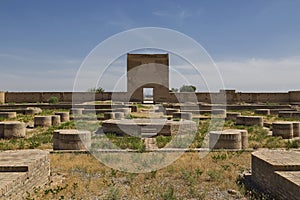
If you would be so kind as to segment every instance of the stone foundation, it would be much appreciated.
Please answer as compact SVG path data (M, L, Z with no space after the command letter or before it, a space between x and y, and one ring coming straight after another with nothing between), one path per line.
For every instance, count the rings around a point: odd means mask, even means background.
M239 116L241 116L241 113L239 112L227 112L226 115L226 120L236 121L236 118Z
M0 199L25 199L27 195L26 192L33 192L33 187L42 187L49 182L50 172L49 153L45 151L39 150L18 150L16 151L6 151L0 152Z
M143 129L148 129L155 130L158 136L159 135L169 136L174 135L178 133L178 131L181 131L190 127L191 130L195 130L196 124L195 122L188 120L176 121L161 119L125 119L121 120L107 120L102 122L102 128L104 133L114 133L118 135L129 135L133 136L140 137Z
M183 119L188 120L192 120L192 113L186 112L174 112L173 114L173 118Z
M52 117L50 116L35 116L34 119L34 126L36 127L40 126L41 127L48 127L52 126Z
M166 115L173 115L173 113L178 112L180 112L180 109L168 108L166 108L165 111L166 111Z
M16 112L0 112L0 118L6 118L11 119L12 118L16 118L17 116Z
M300 122L293 122L293 137L300 137Z
M266 193L271 194L273 198L277 199L281 199L298 200L300 195L300 151L275 150L271 150L263 149L252 153L252 173L251 180L260 188Z
M247 130L242 130L228 129L230 130L218 131L211 131L209 134L209 148L212 149L238 149L236 150L244 149L248 148L248 134Z
M42 112L42 109L37 107L27 107L24 112L24 114L28 115L32 115L37 114Z
M53 115L51 116L52 126L59 126L61 124L61 120L59 115Z
M115 112L115 119L119 120L124 119L124 113L122 112Z
M236 121L236 125L252 126L255 125L259 126L263 126L263 117L259 116L237 116Z
M24 138L26 135L26 127L25 123L17 121L7 121L3 122L0 122L0 138L8 139L13 138Z
M71 114L76 115L82 115L83 113L84 108L72 108L70 111Z
M255 109L254 112L255 114L262 115L270 115L270 109Z
M275 136L280 136L284 139L292 139L293 137L293 122L273 122L272 125L272 135Z
M282 111L278 113L278 117L281 118L295 118L299 119L300 117L300 112L298 111Z
M104 119L106 120L111 119L115 119L115 113L113 112L105 112L104 115Z
M74 129L63 129L61 130L55 130L53 136L53 150L85 150L90 148L91 144L91 132L89 131L81 131Z
M70 121L69 112L56 112L55 115L59 115L60 117L61 122L66 122Z

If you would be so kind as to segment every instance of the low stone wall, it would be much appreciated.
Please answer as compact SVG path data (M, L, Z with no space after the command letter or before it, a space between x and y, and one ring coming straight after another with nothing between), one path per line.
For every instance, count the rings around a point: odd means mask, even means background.
M255 114L264 115L270 115L270 109L255 109L254 112Z
M299 119L300 117L300 112L298 111L282 111L278 113L278 117L281 118L295 118Z
M236 119L236 125L252 126L255 125L259 126L263 126L263 117L261 116L237 116Z
M6 151L0 152L0 199L26 199L26 192L33 192L34 187L42 187L49 182L50 174L50 169L49 154L47 151L37 150L18 150L14 151Z
M162 135L167 136L176 135L178 132L183 133L187 130L191 131L195 130L196 126L196 123L192 121L188 120L176 121L160 119L154 119L152 122L151 119L125 119L121 120L106 120L102 122L102 128L104 133L114 133L118 135L129 135L133 136L140 137L142 132L142 129L150 129L157 133L157 135Z
M271 194L274 198L279 199L285 199L294 200L299 199L300 191L300 158L300 151L275 150L271 150L263 149L253 153L251 158L252 166L252 173L251 180L260 188L265 192Z
M218 92L213 92L209 93L205 92L191 93L188 92L163 94L155 96L155 102L169 102L173 103L182 102L194 102L196 101L216 104L221 103L225 103L232 104L245 102L246 103L265 103L269 102L276 103L281 103L300 102L300 91L292 91L284 93L277 92L271 93L266 92L258 93L247 93L237 92L234 90L221 90ZM105 92L101 93L83 92L8 92L2 93L0 91L0 104L5 97L5 102L9 102L22 103L26 102L31 103L42 102L46 102L52 97L57 97L60 102L70 102L74 101L81 102L107 100L113 99L119 101L128 101L129 98L127 92ZM138 95L138 97L134 97L135 100L140 102L144 101L142 95Z

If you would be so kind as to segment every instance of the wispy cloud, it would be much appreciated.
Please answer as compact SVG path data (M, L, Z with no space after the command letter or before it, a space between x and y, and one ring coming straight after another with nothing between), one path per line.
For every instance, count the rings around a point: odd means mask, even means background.
M174 18L178 19L183 20L187 18L192 16L192 14L191 14L186 10L181 10L177 12L174 13L166 10L156 10L158 11L153 11L152 14L159 17L165 17Z
M225 61L227 60L216 62L219 68L225 84L226 88L234 88L240 91L281 91L296 90L300 90L300 81L299 77L300 71L300 57L287 57L285 58L271 59L255 58L236 61Z
M122 10L118 9L116 9L113 17L107 20L107 23L112 26L119 28L121 28L123 30L128 30L128 29L136 27L136 25L135 20L131 18L128 14L125 14Z
M180 6L176 6L178 7L167 9L169 10L156 10L152 12L152 15L156 17L166 18L167 20L171 20L177 23L181 23L185 21L187 19L194 16L194 15L198 14L198 12L194 12L190 10L184 8Z

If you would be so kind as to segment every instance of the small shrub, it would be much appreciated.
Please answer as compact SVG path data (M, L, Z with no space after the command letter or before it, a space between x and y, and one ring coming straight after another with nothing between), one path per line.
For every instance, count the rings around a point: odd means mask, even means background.
M183 169L181 169L181 177L186 181L189 186L193 185L196 181L196 180L192 173Z
M220 181L222 176L222 175L219 170L218 172L216 169L212 169L207 171L207 175L209 176L211 180L216 181Z
M172 139L171 136L164 136L160 135L156 137L157 144L158 148L162 148L166 146L171 140Z
M105 91L102 87L98 87L98 88L95 87L93 88L88 89L88 92L101 93L103 93Z
M198 168L198 169L195 170L195 173L199 176L201 176L203 172L203 170L202 170Z
M50 194L54 194L54 195L59 193L64 190L68 187L68 184L64 185L66 186L59 186L59 185L55 188L46 189L44 192L45 195Z
M167 200L175 200L176 198L174 193L174 189L172 186L168 188L166 192L163 193L162 198L162 199Z
M221 160L226 160L227 158L227 154L225 153L220 153L222 154L217 153L219 154L213 155L211 157L214 161Z
M293 140L292 142L288 141L286 144L286 148L288 149L293 148L300 148L300 140Z
M113 185L112 184L109 188L107 196L107 199L114 200L116 200L120 198L120 193L118 187L117 187Z
M48 103L53 104L55 104L59 103L59 99L57 97L53 96L49 98Z
M24 149L25 147L25 143L23 139L22 139L20 140L19 141L19 145L18 143L19 147L17 148L21 149Z
M126 116L125 115L125 119L133 119L135 117L131 114L130 114Z

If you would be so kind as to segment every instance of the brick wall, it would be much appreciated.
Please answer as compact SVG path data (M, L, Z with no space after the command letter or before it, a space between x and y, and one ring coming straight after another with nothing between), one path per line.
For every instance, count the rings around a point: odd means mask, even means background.
M34 187L41 187L45 185L49 181L50 173L49 153L45 151L39 150L19 150L15 151L8 151L0 152L0 199L24 199L26 196L26 192L32 192Z
M154 95L155 101L158 102L168 102L172 103L181 102L191 102L220 103L226 103L230 104L237 103L267 103L265 102L274 103L279 103L300 102L300 91L292 91L284 93L248 93L236 92L233 90L220 90L220 92L215 92L209 93L205 92L191 93L170 93L166 90L158 89ZM125 92L115 92L117 93L109 92L98 93L84 92L15 92L7 92L4 94L0 92L0 104L4 98L6 103L12 102L17 103L26 103L47 102L50 97L54 96L58 98L62 102L71 102L75 99L77 102L108 100L112 99L122 101L128 101L130 98L135 101L143 101L142 91L134 93L132 97L128 97L128 94ZM158 91L163 93L156 93Z
M266 193L270 194L277 199L284 199L295 200L299 198L300 194L300 151L271 150L259 150L259 151L252 153L252 181L258 186Z

